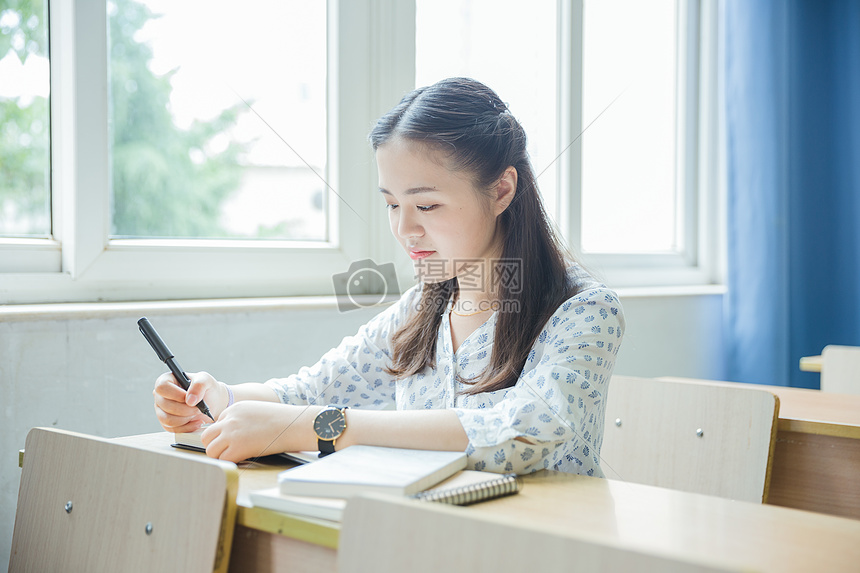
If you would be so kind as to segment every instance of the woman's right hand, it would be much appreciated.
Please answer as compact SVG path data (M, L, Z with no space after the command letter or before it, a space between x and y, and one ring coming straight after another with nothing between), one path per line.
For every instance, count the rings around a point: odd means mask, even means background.
M196 406L201 400L205 401L215 419L219 417L220 413L226 408L228 398L226 385L216 380L207 372L187 373L191 383L187 391L181 388L172 373L167 372L157 379L153 393L154 397L156 415L163 428L168 432L181 433L192 432L200 428L203 424L211 421L207 416L199 411Z

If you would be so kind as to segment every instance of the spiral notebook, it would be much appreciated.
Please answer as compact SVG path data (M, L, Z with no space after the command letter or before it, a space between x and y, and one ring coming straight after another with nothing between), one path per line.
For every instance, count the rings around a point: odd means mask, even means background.
M479 502L515 494L519 492L522 486L521 480L517 478L516 474L490 474L483 472L464 470L438 486L410 496L412 499L456 505L468 505Z

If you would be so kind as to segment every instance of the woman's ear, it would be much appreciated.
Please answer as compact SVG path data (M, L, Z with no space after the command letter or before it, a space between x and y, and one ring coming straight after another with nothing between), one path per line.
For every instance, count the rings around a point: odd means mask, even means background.
M508 166L495 186L495 215L497 216L504 212L514 199L516 192L518 177L516 167Z

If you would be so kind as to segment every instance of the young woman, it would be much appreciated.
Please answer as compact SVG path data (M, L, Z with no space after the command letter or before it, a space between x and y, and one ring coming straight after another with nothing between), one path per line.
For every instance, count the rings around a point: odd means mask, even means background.
M217 420L201 434L209 456L235 461L276 452L319 449L328 452L357 444L467 452L471 469L525 473L547 468L602 477L599 457L608 385L625 326L617 296L564 257L541 203L522 128L493 90L473 80L456 77L410 93L376 124L369 137L376 154L381 196L387 205L392 233L413 260L420 283L318 361L288 378L228 386L206 373L192 374L188 392L183 391L168 372L157 380L154 393L157 417L166 431L183 432L197 429L207 420L194 406L203 398Z

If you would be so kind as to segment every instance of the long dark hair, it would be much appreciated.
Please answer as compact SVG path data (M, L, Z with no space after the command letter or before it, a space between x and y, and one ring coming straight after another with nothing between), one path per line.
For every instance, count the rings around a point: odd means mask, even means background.
M511 387L516 383L531 349L544 325L560 304L575 293L575 287L568 278L564 250L553 232L539 196L536 180L526 149L526 136L521 126L495 92L481 83L467 78L450 78L407 94L398 105L378 120L368 137L374 150L397 136L418 143L444 154L451 168L471 173L476 189L489 190L498 182L507 168L512 165L518 173L515 195L509 206L497 219L503 238L502 261L518 265L521 282L505 280L499 282L498 300L501 310L498 314L490 365L476 378L466 381L473 385L466 393L473 394ZM422 284L421 303L413 316L393 336L393 355L389 373L401 377L413 375L435 364L438 329L450 298L458 292L458 281L456 277L445 281ZM505 274L505 269L497 267L496 271Z

